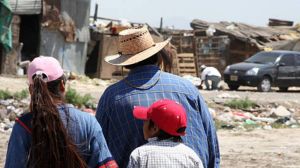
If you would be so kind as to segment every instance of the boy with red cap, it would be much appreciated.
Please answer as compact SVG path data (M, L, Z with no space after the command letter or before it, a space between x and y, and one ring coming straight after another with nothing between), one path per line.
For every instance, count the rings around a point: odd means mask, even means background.
M202 162L196 153L192 149L187 146L183 144L180 136L184 136L187 125L187 118L186 113L182 105L175 101L166 99L162 99L154 103L148 108L139 106L134 108L133 113L134 117L141 120L144 120L143 131L145 140L148 140L148 143L144 145L137 148L131 153L129 161L128 168L132 168L136 167L140 168L147 167L163 168L167 167L196 168L203 168Z

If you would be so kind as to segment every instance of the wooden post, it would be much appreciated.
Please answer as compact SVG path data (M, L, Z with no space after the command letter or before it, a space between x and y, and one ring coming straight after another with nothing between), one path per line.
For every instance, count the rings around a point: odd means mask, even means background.
M93 22L95 23L97 19L98 9L98 4L96 2L95 7L94 15Z
M159 32L162 33L163 27L163 17L161 17L160 24Z

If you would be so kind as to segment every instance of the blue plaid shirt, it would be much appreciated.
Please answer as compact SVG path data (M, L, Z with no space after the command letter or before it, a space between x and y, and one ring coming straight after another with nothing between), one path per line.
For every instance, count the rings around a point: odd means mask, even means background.
M165 98L178 101L180 103L185 107L188 117L188 125L186 130L186 134L183 138L184 143L191 148L198 154L204 165L207 168L219 167L220 158L218 142L215 128L211 116L205 103L197 88L193 86L190 82L178 76L169 73L163 72L156 66L152 65L138 67L130 71L127 77L119 82L107 88L100 99L96 115L96 117L102 127L109 149L120 167L126 167L131 152L136 148L146 143L143 137L143 121L134 119L132 112L134 106L149 106L157 100Z

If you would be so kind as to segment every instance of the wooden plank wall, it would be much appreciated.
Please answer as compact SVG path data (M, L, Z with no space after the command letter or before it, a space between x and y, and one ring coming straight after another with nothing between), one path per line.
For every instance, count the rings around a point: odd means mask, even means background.
M105 62L104 59L106 56L116 54L118 49L117 48L118 37L117 36L103 35L100 41L100 46L98 64L97 69L98 74L97 76L102 79L111 79L113 76L113 74L121 73L121 67L111 65Z
M193 43L194 39L194 36L185 36L181 34L179 35L173 36L171 43L177 48L177 51L178 75L182 76L185 75L189 75L196 76L196 68L194 54L194 47Z
M179 53L178 55L177 53L178 65L179 65L178 69L179 73L181 76L185 75L189 75L196 76L196 70L194 58L194 54L192 53Z
M226 36L215 36L211 37L205 36L195 36L195 51L195 57L197 70L197 74L199 77L201 73L200 71L200 67L201 65L212 66L216 68L222 73L226 67L226 60L228 56L229 50L229 38Z

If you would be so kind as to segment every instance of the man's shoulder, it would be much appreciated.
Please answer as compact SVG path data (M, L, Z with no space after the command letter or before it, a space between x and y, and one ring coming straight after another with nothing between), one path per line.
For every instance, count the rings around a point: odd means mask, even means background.
M124 79L121 80L117 82L112 84L105 89L105 93L112 93L119 90L120 88L124 88L126 86L124 82Z
M162 79L172 79L168 81L173 82L173 80L178 81L180 83L189 85L193 86L191 82L188 80L184 78L177 75L166 72L162 72Z

